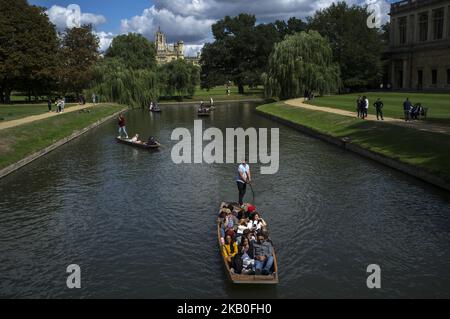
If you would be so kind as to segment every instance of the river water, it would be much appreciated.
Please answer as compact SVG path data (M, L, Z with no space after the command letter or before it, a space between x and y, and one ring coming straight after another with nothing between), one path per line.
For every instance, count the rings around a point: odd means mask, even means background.
M280 127L280 169L277 175L259 175L259 165L253 165L256 203L268 222L278 255L280 284L274 287L251 287L234 286L227 281L217 247L215 220L219 203L223 200L237 200L236 167L230 164L174 164L171 159L171 149L176 142L169 139L175 126L193 129L196 112L195 106L166 106L161 115L139 110L130 111L127 116L129 134L139 132L142 136L155 135L165 145L160 151L150 152L115 143L116 121L111 122L60 148L0 182L0 297L123 298L268 298L450 297L450 198L448 194L412 178L263 118L254 113L255 103L233 103L219 106L212 117L204 120L204 127ZM66 266L77 263L81 268L81 289L69 290L66 286ZM369 290L366 285L368 264L378 264L381 268L382 286L381 290Z

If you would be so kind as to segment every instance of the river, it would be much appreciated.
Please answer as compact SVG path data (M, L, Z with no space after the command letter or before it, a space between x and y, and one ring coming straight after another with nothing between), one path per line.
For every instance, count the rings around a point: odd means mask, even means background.
M171 159L171 149L177 142L169 140L174 127L185 127L192 130L196 116L196 106L177 106L163 107L163 114L151 114L142 110L131 111L126 115L129 134L156 135L164 146L160 151L147 152L116 143L113 139L117 133L115 121L105 124L0 181L0 297L51 298L294 298L317 297L321 298L450 297L450 198L447 193L396 171L268 120L254 113L255 103L231 103L218 106L212 117L203 120L206 127L280 127L280 169L277 175L259 175L259 165L253 165L256 203L268 223L278 256L280 284L274 287L234 286L227 281L217 245L215 222L218 206L222 200L237 200L236 167L231 164L174 164ZM381 267L382 289L370 291L366 285L368 264L377 264ZM81 268L81 289L70 290L66 286L66 266L77 263Z

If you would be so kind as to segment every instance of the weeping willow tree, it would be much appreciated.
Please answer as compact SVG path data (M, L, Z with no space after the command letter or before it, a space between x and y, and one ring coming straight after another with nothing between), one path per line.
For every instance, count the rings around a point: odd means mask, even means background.
M265 92L267 97L277 97L281 99L293 98L302 96L307 92L316 92L322 94L333 92L339 88L341 82L339 66L333 62L332 50L327 40L315 31L299 33L286 37L285 40L275 45L274 50L269 59L268 72L262 75L265 85Z
M144 107L149 105L151 101L156 100L159 96L158 81L158 77L156 73L153 69L129 69L122 59L118 58L106 58L95 67L93 80L90 87L85 93L89 96L94 93L99 97L102 102L113 102L126 105L133 107Z

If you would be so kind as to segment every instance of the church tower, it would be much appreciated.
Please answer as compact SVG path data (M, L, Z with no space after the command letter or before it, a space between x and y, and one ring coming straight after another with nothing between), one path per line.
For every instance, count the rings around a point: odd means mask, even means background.
M156 31L155 42L156 49L158 52L162 52L166 50L166 41L165 36L161 31L159 27L157 33Z

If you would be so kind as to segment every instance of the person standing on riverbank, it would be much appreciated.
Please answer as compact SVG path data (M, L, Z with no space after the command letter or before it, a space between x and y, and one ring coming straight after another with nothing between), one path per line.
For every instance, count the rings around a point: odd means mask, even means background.
M52 100L50 99L48 99L48 111L51 112L52 110Z
M382 121L384 121L382 109L383 109L384 105L381 99L382 98L378 98L376 102L375 101L374 106L376 110L377 121L378 120L381 118Z
M362 98L363 97L359 96L356 102L356 106L357 116L358 118L362 117Z
M409 99L410 98L406 98L406 99L403 104L404 116L406 122L410 120L410 113L412 108L412 104Z
M119 134L118 138L120 138L122 137L122 133L125 134L127 140L129 137L126 130L126 126L125 119L122 113L119 116L118 120L119 130Z
M243 203L243 200L246 193L246 188L247 184L251 183L251 173L250 168L245 159L239 166L238 169L237 183L239 194L239 203L242 207Z
M369 100L365 95L363 98L363 107L364 105L363 112L363 119L366 119L368 117L369 107Z

